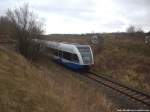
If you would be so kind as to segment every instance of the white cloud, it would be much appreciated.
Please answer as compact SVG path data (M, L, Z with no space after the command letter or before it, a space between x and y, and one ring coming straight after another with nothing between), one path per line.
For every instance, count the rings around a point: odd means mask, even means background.
M39 17L45 18L46 32L49 33L78 33L93 32L91 31L98 32L102 32L125 31L126 27L131 24L135 25L136 26L141 27L145 30L150 30L150 9L149 4L150 6L150 1L148 0L95 0L37 0L4 0L0 4L1 9L4 10L11 7L18 6L21 4L25 3L29 3L31 9L39 15Z

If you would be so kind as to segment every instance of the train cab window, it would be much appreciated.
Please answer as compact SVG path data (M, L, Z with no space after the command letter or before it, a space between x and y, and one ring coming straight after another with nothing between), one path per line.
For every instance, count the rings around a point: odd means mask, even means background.
M89 47L78 47L78 49L82 57L83 63L87 64L92 63L92 55Z

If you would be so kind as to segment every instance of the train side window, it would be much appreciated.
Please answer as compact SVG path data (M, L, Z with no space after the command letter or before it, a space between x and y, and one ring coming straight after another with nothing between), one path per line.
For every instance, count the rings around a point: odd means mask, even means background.
M71 60L71 53L64 51L63 52L63 58L69 60Z
M79 60L77 54L72 54L72 60L73 62L77 62L78 64Z
M55 56L59 56L58 52L59 51L55 49L54 51L53 51Z
M62 57L63 51L59 50L58 53L59 57Z

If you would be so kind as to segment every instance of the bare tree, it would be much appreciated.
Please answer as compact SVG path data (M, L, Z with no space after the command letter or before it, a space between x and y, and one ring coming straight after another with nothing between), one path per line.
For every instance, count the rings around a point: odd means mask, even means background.
M24 4L22 7L18 8L16 8L13 10L8 9L7 14L6 12L7 17L11 23L11 24L13 27L11 30L12 34L11 32L11 37L17 40L17 47L20 53L25 56L25 57L30 58L32 54L31 47L31 43L32 39L36 38L43 33L42 26L41 22L38 19L34 14L34 13L29 10L29 8L28 4Z
M150 31L148 31L147 34L148 35L150 36Z
M9 34L10 23L7 17L3 16L1 16L0 19L0 33L3 34Z
M143 29L141 27L137 27L136 29L136 33L140 34L144 33Z
M126 29L127 34L128 33L135 33L135 26L131 25Z

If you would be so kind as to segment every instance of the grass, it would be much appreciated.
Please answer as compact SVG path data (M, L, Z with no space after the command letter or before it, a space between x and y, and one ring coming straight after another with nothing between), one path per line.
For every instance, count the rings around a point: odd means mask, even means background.
M60 66L54 63L47 57L39 57L34 63L30 62L20 55L12 51L0 49L0 110L3 112L21 112L29 112L33 111L40 112L50 112L48 111L57 112L100 112L98 111L107 112L112 112L116 110L119 106L109 99L103 91L98 87L93 86L80 79L77 74L67 70ZM136 40L129 38L119 38L113 37L110 33L109 37L105 38L103 48L98 50L96 45L92 45L93 51L94 53L95 65L94 69L100 73L105 73L106 75L127 85L145 92L148 94L150 93L150 75L150 46L145 45L141 39ZM86 44L90 44L89 35L87 39L85 34L82 38L60 38L62 39L56 38L56 40L63 41L74 42ZM116 94L113 95L116 96Z
M136 89L138 89L147 93L148 94L150 94L150 81L149 83L150 77L150 46L145 44L144 41L144 34L137 35L121 34L103 34L105 38L104 39L104 45L100 50L97 45L92 45L90 42L90 35L87 35L75 37L74 36L66 37L59 35L58 34L56 39L52 36L49 37L50 40L73 42L84 44L91 44L94 54L95 66L96 67L92 68L100 73L108 74L106 75L125 84Z
M68 112L77 112L75 111L82 112L99 112L100 110L104 112L112 112L116 110L117 106L111 102L112 101L108 99L102 91L102 90L97 87L94 87L84 81L80 80L80 77L78 77L77 73L75 73L66 69L63 67L55 63L52 63L50 59L45 57L43 58L38 59L38 63L39 69L43 69L46 73L52 72L54 74L49 75L51 78L51 82L50 80L51 86L50 85L52 91L53 90L58 97L59 97L60 101L67 105L64 106L70 111ZM51 69L50 71L47 69Z
M150 75L149 77L150 71L150 46L146 45L141 41L139 40L135 40L135 41L129 38L121 39L111 38L107 38L105 41L104 48L101 52L96 54L96 70L102 73L110 74L109 75L109 77L112 77L117 80L127 85L139 90L144 91L147 93L150 93L150 84L148 80L150 80Z
M48 90L48 85L47 81L43 78L41 80L41 76L34 67L21 56L9 51L1 50L0 51L0 110L3 112L31 112L35 111L38 112L43 112L43 111L47 112L51 111L54 112L58 112L63 111L63 109L62 104L59 103L55 95L56 94L54 94Z
M20 55L12 51L0 49L0 110L3 112L59 112L96 112L102 111L105 112L112 112L116 110L116 106L107 98L101 90L95 87L87 85L87 83L83 81L78 78L74 77L76 74L70 71L66 70L62 67L60 67L52 62L49 58L42 57L36 61L36 64L28 61Z

